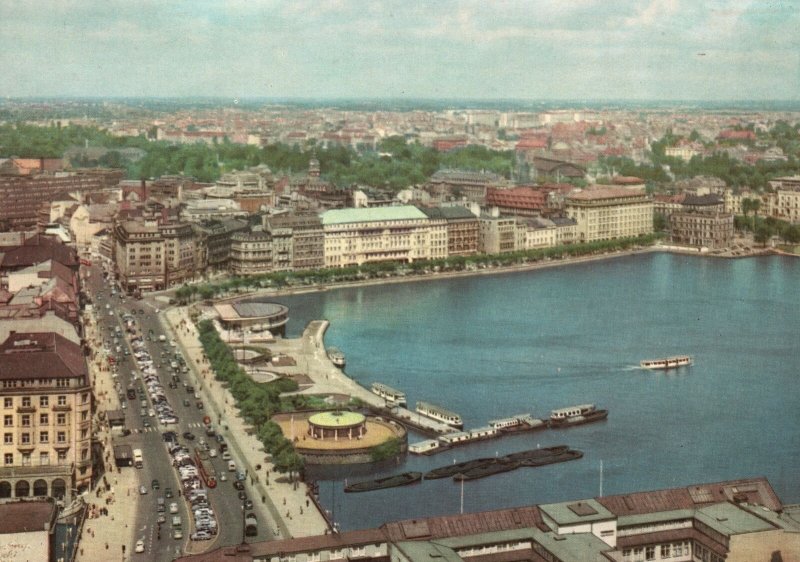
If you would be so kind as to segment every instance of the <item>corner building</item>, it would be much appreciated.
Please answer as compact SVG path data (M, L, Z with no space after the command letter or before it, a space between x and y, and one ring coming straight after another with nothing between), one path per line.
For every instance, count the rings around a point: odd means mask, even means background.
M0 500L48 496L59 498L71 498L75 492L89 488L92 475L91 437L92 433L92 398L87 366L81 346L55 333L12 333L0 346L0 393L2 401L2 464L0 468Z
M566 215L577 222L577 242L590 242L638 236L653 233L653 202L644 191L602 186L575 193L568 196L565 205Z

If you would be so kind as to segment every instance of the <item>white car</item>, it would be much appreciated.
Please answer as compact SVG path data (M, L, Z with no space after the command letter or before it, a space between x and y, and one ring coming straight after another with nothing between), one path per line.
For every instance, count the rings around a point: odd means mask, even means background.
M217 453L218 454L216 449L210 449L209 451L209 455L212 459L213 458L217 457Z
M144 553L145 551L144 541L142 540L138 540L135 545L134 552L139 553Z

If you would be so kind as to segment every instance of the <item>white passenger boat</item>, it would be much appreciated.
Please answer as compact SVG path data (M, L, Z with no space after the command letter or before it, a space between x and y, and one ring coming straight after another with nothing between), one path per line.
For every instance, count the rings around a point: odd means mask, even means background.
M407 405L406 394L400 391L381 383L376 383L371 384L371 391L378 396L384 399L388 406L393 406L404 407Z
M419 401L416 405L416 412L420 414L435 420L457 428L463 428L463 422L461 416L440 406L427 402Z
M550 417L549 422L550 427L554 428L577 425L599 421L607 418L608 414L608 410L604 409L597 409L594 404L584 404L575 406L553 410Z
M666 370L691 365L693 361L692 357L687 355L682 355L680 356L676 356L658 359L644 360L640 362L640 367L644 369L659 370Z
M342 351L335 347L330 347L327 351L327 355L330 360L336 367L341 368L345 367L346 361L345 356Z

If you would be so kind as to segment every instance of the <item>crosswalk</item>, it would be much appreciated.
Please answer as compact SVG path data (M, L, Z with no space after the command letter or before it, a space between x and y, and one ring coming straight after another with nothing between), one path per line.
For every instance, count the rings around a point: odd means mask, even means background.
M161 432L163 430L155 426L151 426L146 428L140 428L133 431L137 432L142 433ZM201 422L192 422L186 425L189 428L205 428L205 425ZM173 431L178 431L173 424L167 428ZM167 431L166 427L163 431Z

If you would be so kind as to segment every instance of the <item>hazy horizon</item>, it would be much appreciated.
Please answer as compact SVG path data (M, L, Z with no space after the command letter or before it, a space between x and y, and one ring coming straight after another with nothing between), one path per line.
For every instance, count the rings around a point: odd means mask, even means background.
M0 96L8 98L205 98L239 100L475 100L634 102L800 102L800 0L777 3L746 0L719 0L701 3L684 0L576 0L569 2L546 0L480 2L476 0L411 3L399 0L251 0L141 1L133 3L122 0L4 0L0 5Z

